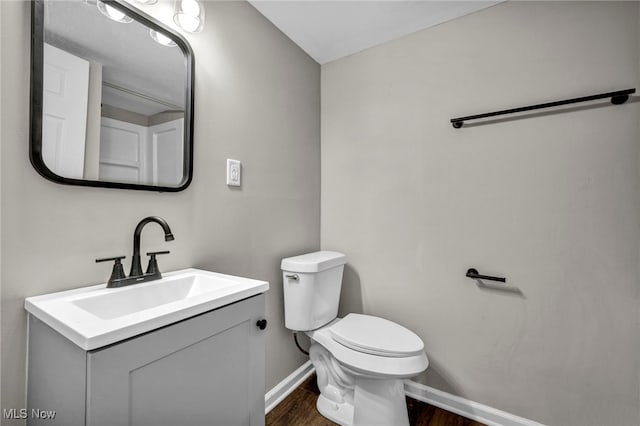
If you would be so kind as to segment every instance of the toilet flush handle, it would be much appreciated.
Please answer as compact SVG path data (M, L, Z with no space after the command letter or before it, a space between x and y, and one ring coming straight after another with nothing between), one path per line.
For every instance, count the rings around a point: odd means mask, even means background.
M300 277L296 274L289 274L285 275L286 278L292 280L297 281L299 278Z

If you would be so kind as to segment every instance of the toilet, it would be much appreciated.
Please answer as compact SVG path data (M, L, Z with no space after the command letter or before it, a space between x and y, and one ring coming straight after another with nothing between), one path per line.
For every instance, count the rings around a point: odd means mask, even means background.
M334 251L320 251L282 259L285 316L285 326L290 330L307 333L311 341L309 355L316 371L318 386L321 393L317 402L317 409L325 417L343 426L364 426L379 425L394 426L409 425L403 381L424 371L428 366L423 342L415 333L391 321L374 316L351 313L342 318L337 318L345 255Z

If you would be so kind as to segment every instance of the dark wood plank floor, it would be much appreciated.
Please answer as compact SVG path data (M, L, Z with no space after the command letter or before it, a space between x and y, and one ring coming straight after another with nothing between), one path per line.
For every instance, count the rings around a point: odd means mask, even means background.
M314 375L300 386L272 410L266 417L266 426L332 426L336 424L318 414L315 404L319 394ZM414 426L486 426L482 424L455 414L407 397L407 402L410 424Z

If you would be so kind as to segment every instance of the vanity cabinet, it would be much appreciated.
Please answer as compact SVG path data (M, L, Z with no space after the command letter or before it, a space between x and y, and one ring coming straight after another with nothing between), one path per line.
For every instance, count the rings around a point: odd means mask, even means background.
M55 419L40 419L30 416L27 424L106 426L134 425L145 426L264 425L264 332L256 324L264 318L264 295L260 294L237 302L102 348L85 351L33 316L29 314L29 338L28 411L37 410L56 411Z

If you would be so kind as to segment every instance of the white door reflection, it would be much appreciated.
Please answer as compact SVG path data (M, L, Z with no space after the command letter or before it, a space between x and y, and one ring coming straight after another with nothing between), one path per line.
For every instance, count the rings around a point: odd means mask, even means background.
M43 160L50 170L63 177L82 179L84 175L84 165L88 99L89 87L89 61L83 59L48 44L44 44L43 112L43 140L47 140L42 148Z

